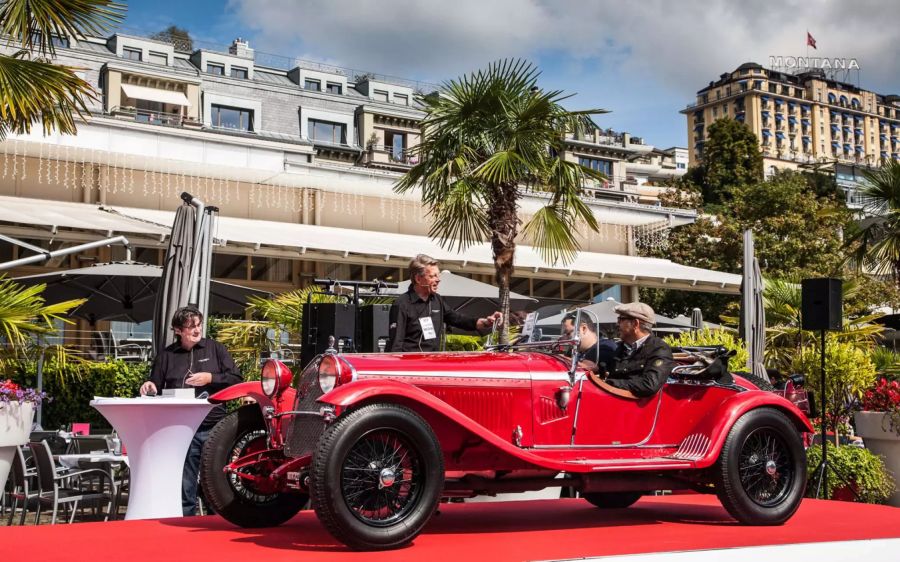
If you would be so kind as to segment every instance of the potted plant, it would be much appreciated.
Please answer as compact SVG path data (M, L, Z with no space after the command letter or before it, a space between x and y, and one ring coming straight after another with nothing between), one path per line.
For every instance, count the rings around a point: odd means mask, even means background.
M819 496L837 500L884 504L895 490L895 484L890 472L886 469L884 461L877 455L865 448L849 445L828 447L828 490L818 490L818 478L813 474L819 467L822 456L821 446L815 445L807 448L807 467L809 475L806 497L816 497L818 492L825 492Z
M46 395L42 392L38 392L33 389L21 387L10 380L0 382L0 483L5 483L8 476L16 447L28 443L34 415L34 408Z
M900 474L900 383L881 378L875 386L864 393L861 403L862 410L854 414L856 433L863 438L866 448L883 458L888 469L895 475ZM894 506L900 506L900 492L894 492L888 503Z

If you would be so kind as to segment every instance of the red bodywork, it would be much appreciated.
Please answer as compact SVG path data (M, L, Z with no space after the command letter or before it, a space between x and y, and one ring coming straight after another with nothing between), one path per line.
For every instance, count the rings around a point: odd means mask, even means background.
M813 431L805 415L782 396L761 390L737 376L733 385L671 379L656 396L635 400L610 395L577 370L572 384L569 373L570 359L544 352L505 352L369 354L339 356L343 371L335 388L321 395L301 416L295 413L305 396L319 389L315 378L316 360L303 372L295 397L293 388L272 400L262 394L259 383L246 383L214 395L210 400L221 401L252 393L266 413L273 455L279 445L291 439L290 423L321 431L326 424L354 407L374 403L398 403L412 409L426 420L442 445L447 475L445 490L448 496L544 488L559 473L568 473L570 481L584 489L615 487L615 474L629 482L620 486L634 489L636 477L647 479L647 489L703 486L709 483L704 470L715 463L731 426L747 411L764 407L779 410L792 420L798 432ZM303 471L314 452L286 449L277 453L286 465L276 470L278 483L295 489L304 487ZM519 484L496 485L501 475L506 483L518 478Z

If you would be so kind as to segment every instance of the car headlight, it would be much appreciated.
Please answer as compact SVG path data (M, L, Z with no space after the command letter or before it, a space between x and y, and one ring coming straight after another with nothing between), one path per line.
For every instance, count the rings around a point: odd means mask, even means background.
M263 393L269 397L273 397L289 386L292 378L292 373L286 365L277 360L269 360L264 364L260 379Z
M319 363L318 372L318 383L323 393L330 392L335 386L341 374L341 366L336 356L330 355L325 355Z

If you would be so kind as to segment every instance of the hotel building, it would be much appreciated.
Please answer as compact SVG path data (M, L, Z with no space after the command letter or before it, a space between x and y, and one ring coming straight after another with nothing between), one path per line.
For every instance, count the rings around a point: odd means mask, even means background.
M860 169L876 166L885 159L900 159L900 96L879 94L827 77L822 69L813 69L794 74L767 69L756 63L745 63L698 91L696 101L681 112L687 117L690 165L694 166L701 161L709 126L719 118L729 117L745 123L759 139L766 175L775 170L817 166L835 173L838 185L845 191L849 206L858 207L857 189L861 180Z

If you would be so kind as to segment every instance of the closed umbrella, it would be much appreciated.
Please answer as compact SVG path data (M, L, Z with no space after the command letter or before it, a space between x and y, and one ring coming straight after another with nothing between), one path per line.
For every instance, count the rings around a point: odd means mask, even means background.
M748 347L749 355L747 367L748 371L764 380L769 381L764 365L765 341L765 313L763 297L764 284L758 262L755 256L754 238L752 233L749 229L743 232L744 252L743 257L741 323L741 331L745 342Z
M692 328L692 331L700 331L703 327L703 323L702 312L700 308L694 307L691 312L691 316L690 320Z
M174 341L174 334L169 328L172 316L176 310L188 304L190 295L190 279L195 256L197 209L186 202L177 209L171 233L156 297L153 318L153 349L157 354Z

